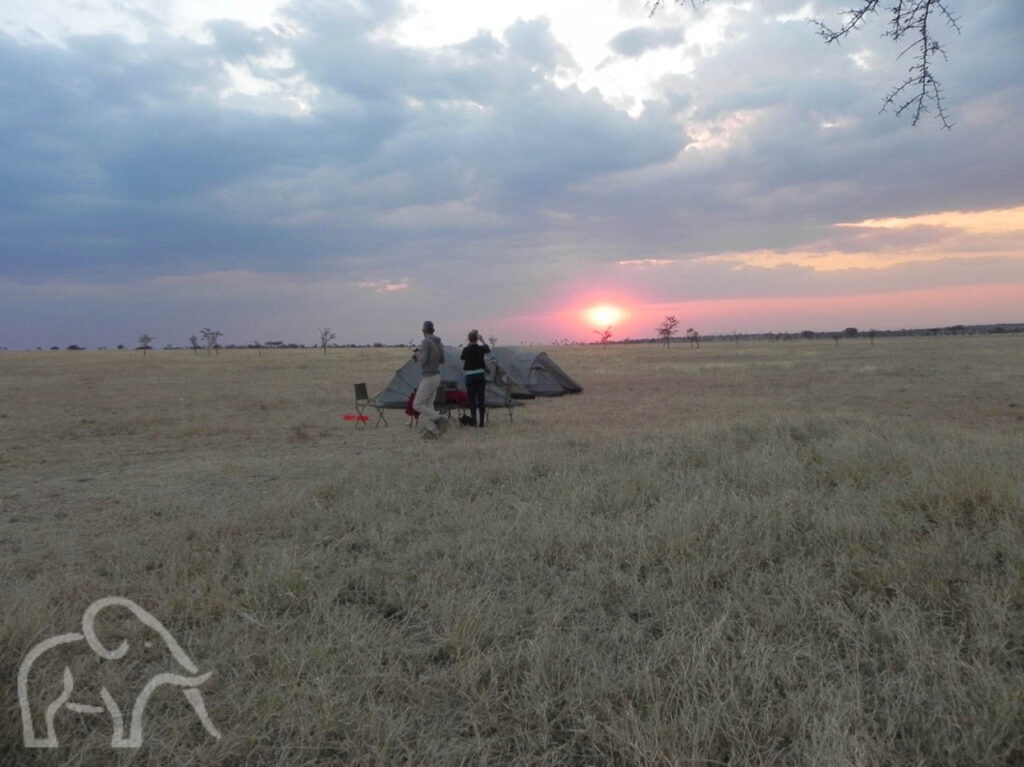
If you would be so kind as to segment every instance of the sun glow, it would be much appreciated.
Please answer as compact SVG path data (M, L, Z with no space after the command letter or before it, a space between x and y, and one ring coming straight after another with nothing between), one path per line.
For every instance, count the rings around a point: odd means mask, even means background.
M620 308L606 304L601 304L589 308L584 312L589 322L597 327L604 328L615 325L623 316L623 312Z

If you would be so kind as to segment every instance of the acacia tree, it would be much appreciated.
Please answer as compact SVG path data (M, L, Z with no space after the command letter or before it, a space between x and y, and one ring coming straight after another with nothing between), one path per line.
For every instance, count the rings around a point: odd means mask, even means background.
M331 340L334 340L336 337L335 333L329 328L323 328L319 330L320 336L319 345L322 349L325 356L326 355L327 347Z
M189 337L190 345L195 355L198 353L199 346L198 341L198 336L194 334Z
M147 334L141 334L138 339L140 347L143 351L145 357L147 350L151 348L150 343L155 339Z
M223 333L219 331L208 328L203 328L200 332L205 343L208 354L208 356L218 348L217 342L219 338Z
M692 327L687 329L686 336L690 343L691 348L700 348L700 334Z
M892 110L896 116L909 115L912 125L916 125L923 116L931 114L940 121L945 129L953 127L945 110L941 85L934 75L933 67L937 59L948 60L944 47L933 34L936 19L944 22L959 35L960 31L959 19L950 8L954 0L890 0L884 8L889 13L884 36L900 47L898 59L913 51L913 64L904 80L892 88L884 100L880 111ZM842 12L843 22L836 28L820 20L812 20L820 37L828 44L838 43L865 23L866 18L879 12L882 0L858 0L852 7ZM676 4L689 6L695 9L717 0L673 0ZM650 0L651 15L664 5L667 0Z
M603 330L595 330L593 331L599 335L599 341L606 349L607 344L612 336L613 335L612 330L610 325Z
M677 317L673 315L667 315L662 323L656 329L658 334L664 341L667 349L669 348L672 337L675 335L679 324Z

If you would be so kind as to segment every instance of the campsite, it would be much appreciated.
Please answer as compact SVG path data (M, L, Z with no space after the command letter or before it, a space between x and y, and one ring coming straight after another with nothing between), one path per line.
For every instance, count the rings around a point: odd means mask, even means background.
M487 430L452 428L435 443L418 440L401 408L386 409L387 426L352 421L354 383L399 399L406 349L222 351L3 353L0 416L0 567L0 665L10 693L0 725L0 764L384 765L389 764L1009 764L1024 761L1024 489L1019 468L1024 449L1024 345L1019 335L704 344L700 349L648 344L538 348L583 390L566 396L523 398L512 419L496 411ZM56 721L69 746L25 752L13 685L23 656L40 639L76 628L87 604L105 595L127 596L157 616L210 677L202 691L220 739L206 733L179 695L153 696L141 749L111 756L109 731L85 714L62 713Z
M511 408L521 405L525 400L579 393L583 388L543 351L522 349L514 347L497 347L487 356L490 369L485 396L485 403L488 408L507 408L511 420ZM422 375L419 365L411 355L380 392L371 398L377 409L411 409L411 401ZM445 387L451 387L458 391L465 392L465 378L462 368L459 348L445 346L445 359L441 367L442 399Z

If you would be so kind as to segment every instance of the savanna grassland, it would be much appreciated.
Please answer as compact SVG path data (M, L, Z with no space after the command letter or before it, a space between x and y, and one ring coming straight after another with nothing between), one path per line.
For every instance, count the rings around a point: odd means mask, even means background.
M353 428L352 383L381 389L407 356L397 349L223 351L2 353L0 358L0 700L0 764L379 765L1010 765L1024 762L1024 337L988 336L717 343L698 349L649 346L567 347L547 350L585 388L581 395L529 402L510 419L498 410L483 431L452 427L439 442L423 442L393 410L387 428ZM221 739L209 735L174 687L157 692L145 712L145 742L139 750L111 751L109 718L63 710L56 717L60 749L24 750L15 679L26 652L48 636L80 630L83 609L106 594L128 597L156 615L210 679L200 688ZM63 658L40 658L38 701L56 698ZM105 676L135 690L147 679L140 660ZM82 670L74 694L98 700Z

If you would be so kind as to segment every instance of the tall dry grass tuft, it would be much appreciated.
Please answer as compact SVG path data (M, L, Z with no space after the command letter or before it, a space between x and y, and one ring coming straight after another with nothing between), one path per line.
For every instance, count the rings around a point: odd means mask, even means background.
M2 678L13 680L20 658L40 638L73 629L87 603L110 592L129 596L155 612L213 679L202 689L223 739L213 741L174 694L155 698L144 748L121 762L196 764L1012 764L1024 761L1024 495L1019 469L1024 430L1007 404L1021 397L1020 347L958 344L942 356L920 341L900 347L764 346L653 353L650 349L556 350L552 355L587 387L581 397L531 403L489 430L451 430L440 443L423 443L395 417L391 428L357 430L339 417L349 401L348 379L384 382L401 358L286 356L224 360L224 369L168 358L154 396L170 398L190 379L208 375L209 394L195 394L187 422L165 423L134 445L124 472L110 468L127 455L112 434L89 432L55 445L63 470L38 463L49 449L18 430L3 457L16 482L3 489L4 605L0 625ZM10 706L0 724L0 762L95 764L110 762L109 731L79 721L66 748L49 755L21 750L17 711ZM935 375L941 366L972 367L981 382L968 398L959 375ZM118 419L83 396L73 417ZM60 434L60 418L34 413L42 432ZM308 395L340 389L329 409Z

